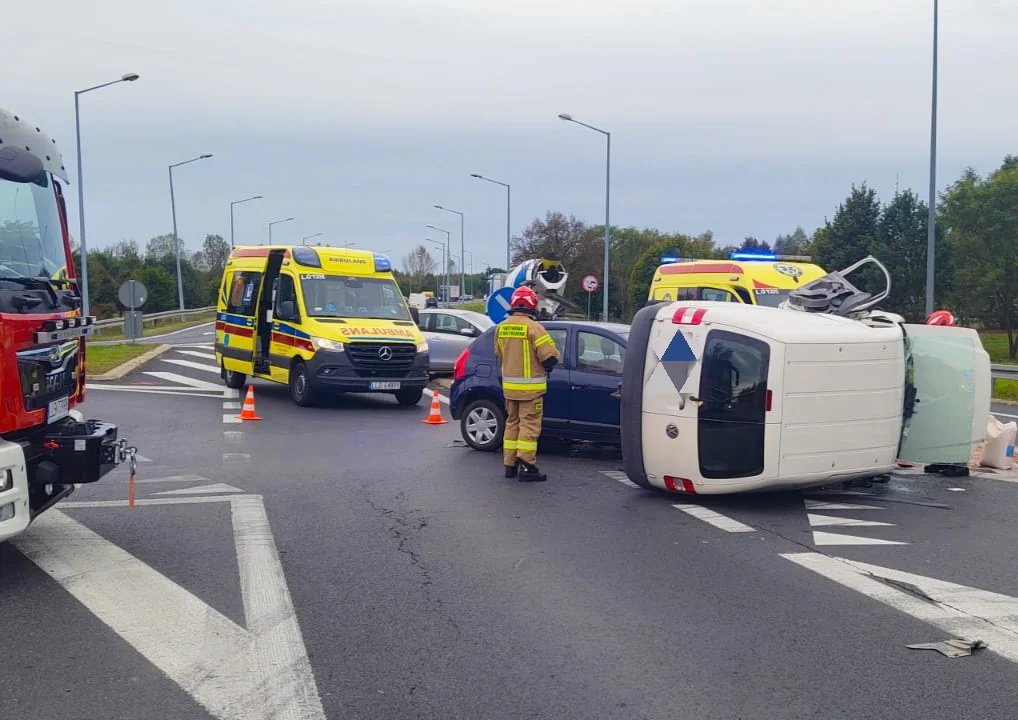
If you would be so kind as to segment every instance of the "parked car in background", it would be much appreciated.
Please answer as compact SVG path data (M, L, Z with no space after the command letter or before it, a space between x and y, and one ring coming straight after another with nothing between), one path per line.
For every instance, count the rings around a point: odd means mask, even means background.
M565 440L590 441L608 445L620 444L620 403L618 395L629 332L629 325L575 321L547 321L542 323L553 339L563 359L550 374L544 402L544 417L541 437ZM494 350L494 328L486 331L463 352L456 362L450 396L450 409L453 419L460 421L463 440L475 450L493 451L501 447L505 424L505 414L499 366Z
M453 309L426 309L419 312L419 327L429 345L431 374L451 374L455 363L461 352L488 329L494 326L493 321L485 315L472 311Z

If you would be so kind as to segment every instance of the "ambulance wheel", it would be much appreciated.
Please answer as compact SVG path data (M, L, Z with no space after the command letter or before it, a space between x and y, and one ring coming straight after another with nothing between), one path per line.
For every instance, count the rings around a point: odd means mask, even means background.
M505 415L501 408L489 399L479 399L469 404L466 409L461 420L461 433L464 440L470 447L476 450L488 452L497 450L501 446L505 428Z
M310 378L308 374L306 366L302 361L298 360L292 365L289 375L289 388L292 400L299 406L306 407L313 405L313 393Z
M222 376L227 386L232 389L240 389L244 387L246 380L246 375L235 371L228 370L223 367L222 370Z
M395 393L395 397L400 406L413 406L419 403L423 395L423 388L419 388L417 389L408 389L399 391Z

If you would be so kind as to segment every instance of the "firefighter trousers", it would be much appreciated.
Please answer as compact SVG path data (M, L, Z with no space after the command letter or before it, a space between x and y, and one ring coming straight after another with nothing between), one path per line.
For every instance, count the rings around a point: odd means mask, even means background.
M541 432L543 413L543 396L533 400L505 400L507 415L503 444L504 465L511 467L517 465L517 459L532 465L536 463L537 442Z

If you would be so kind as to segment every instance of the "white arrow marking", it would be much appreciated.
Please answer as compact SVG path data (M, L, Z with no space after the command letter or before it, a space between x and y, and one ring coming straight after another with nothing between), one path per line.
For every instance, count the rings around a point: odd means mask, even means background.
M15 543L17 548L219 720L245 720L256 716L293 720L325 720L325 716L260 495L229 497L247 629L241 628L178 584L56 509L39 517ZM207 501L212 498L167 499L163 502Z
M882 545L906 545L909 543L856 536L824 532L813 531L813 544L819 546L830 546L834 545L847 546Z
M145 371L143 374L196 389L207 390L223 390L224 386L206 381L190 378L186 376L175 373L162 371Z
M874 506L832 502L819 501L808 499L804 499L805 506L807 510L823 510L827 511L836 510L883 510L886 508Z
M215 354L210 352L205 352L197 350L176 350L178 354L207 359L215 360Z
M814 527L825 526L840 526L873 527L881 526L888 527L893 527L892 523L872 521L808 513L807 516L810 525Z
M943 630L948 636L983 640L988 643L988 650L1018 664L1018 598L882 567L815 553L792 553L781 556L842 585ZM903 587L894 587L895 582L913 591L908 593Z
M221 369L217 365L212 365L185 360L166 358L161 358L162 362L164 362L207 372L219 374Z
M210 485L179 489L154 493L154 495L162 496L167 495L189 495L210 494L233 493L242 493L244 491L231 485L223 483L215 483Z

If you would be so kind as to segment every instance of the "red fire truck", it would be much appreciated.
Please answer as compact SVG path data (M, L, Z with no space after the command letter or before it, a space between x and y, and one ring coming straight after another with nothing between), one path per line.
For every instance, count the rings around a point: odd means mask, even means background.
M76 485L95 482L121 462L134 456L112 423L86 418L75 408L85 397L85 339L93 330L94 317L83 317L82 304L70 247L67 218L61 182L70 183L56 142L23 116L0 108L0 542L23 532L33 518L73 492Z

